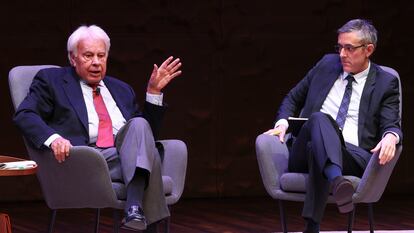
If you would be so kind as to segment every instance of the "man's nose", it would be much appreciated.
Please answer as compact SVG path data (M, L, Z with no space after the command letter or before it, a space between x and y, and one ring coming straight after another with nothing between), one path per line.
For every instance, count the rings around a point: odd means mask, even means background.
M99 60L98 56L93 56L92 60L92 64L99 64L100 62L100 58Z
M340 48L339 51L340 58L341 57L346 57L346 53L344 48Z

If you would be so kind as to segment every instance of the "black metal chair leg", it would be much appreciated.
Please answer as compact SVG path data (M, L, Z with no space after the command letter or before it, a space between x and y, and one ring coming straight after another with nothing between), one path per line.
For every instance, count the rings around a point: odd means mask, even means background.
M353 210L353 212L352 210L349 214L348 212L348 233L352 233L353 226L355 215L356 209L356 205Z
M369 221L370 229L370 233L374 233L374 224L373 203L368 203L368 211Z
M53 230L55 222L57 210L51 210L50 221L49 226L48 233L53 233Z
M169 233L170 231L170 227L171 217L172 216L168 217L165 219L164 220L165 224L164 222L164 233ZM171 208L173 208L169 205L168 204L168 208L171 214L172 211Z
M172 217L168 217L163 221L165 221L164 228L164 233L169 233L170 232L169 227L170 229L170 218Z
M120 215L119 210L115 209L114 208L113 217L113 221L114 221L113 225L114 229L113 228L114 233L119 233L120 223Z
M279 200L279 204L280 216L282 227L282 229L283 233L288 233L288 229L287 229L285 213L284 208L284 204L282 200Z
M99 231L99 227L100 213L100 209L98 209L100 208L96 209L96 213L95 226L95 233L98 233Z

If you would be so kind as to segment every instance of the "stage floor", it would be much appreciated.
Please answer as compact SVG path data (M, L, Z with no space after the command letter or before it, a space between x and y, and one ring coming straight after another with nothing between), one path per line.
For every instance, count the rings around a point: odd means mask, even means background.
M170 233L272 233L281 231L277 202L267 197L258 197L258 198L184 199L172 207L172 212ZM377 233L400 232L413 232L414 228L414 198L408 197L384 197L378 204L374 205L375 229ZM49 216L49 210L44 202L22 202L6 203L2 202L0 206L0 212L9 214L12 221L13 233L43 233L47 231ZM54 233L61 233L94 232L94 211L90 209L73 210L58 210ZM321 227L323 232L344 232L347 228L347 215L339 214L334 205L328 205ZM302 204L290 202L286 204L289 232L299 232L303 230L304 222L300 216ZM357 209L354 227L356 233L365 232L369 229L367 217L367 206L361 205ZM112 209L104 209L101 216L100 233L107 233L112 232ZM125 230L120 230L121 233L132 232ZM380 231L382 230L393 230L391 231Z

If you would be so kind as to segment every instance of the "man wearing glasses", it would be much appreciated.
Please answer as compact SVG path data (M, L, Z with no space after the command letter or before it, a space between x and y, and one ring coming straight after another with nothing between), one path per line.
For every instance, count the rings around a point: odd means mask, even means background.
M290 152L288 170L294 172L309 173L309 181L302 214L306 221L306 228L304 232L319 232L319 228L329 193L329 188L332 184L332 193L341 213L347 213L353 210L352 196L354 192L351 182L342 176L347 175L352 175L361 177L373 153L378 153L379 163L383 165L392 160L396 149L396 145L402 141L402 132L400 127L399 106L399 86L398 79L380 68L369 59L376 48L377 38L377 31L370 22L360 19L353 19L338 29L337 54L331 54L324 56L288 94L284 99L278 111L275 127L264 133L278 136L281 142L285 142L285 134L289 125L287 120L289 116L295 116L299 113L308 120L302 127L297 136L293 140Z
M170 57L159 66L154 65L147 87L146 100L143 111L138 106L133 88L122 81L106 75L106 70L110 44L110 39L106 32L96 25L82 26L75 30L68 39L67 45L70 67L43 69L37 74L32 82L29 93L16 112L14 120L28 141L35 147L42 150L51 150L58 163L63 163L68 156L71 146L87 145L95 148L100 151L107 161L112 180L123 181L127 187L126 194L125 217L123 227L148 232L156 232L156 222L168 216L169 212L165 199L162 185L160 159L154 140L166 109L161 91L170 81L181 74L181 60Z

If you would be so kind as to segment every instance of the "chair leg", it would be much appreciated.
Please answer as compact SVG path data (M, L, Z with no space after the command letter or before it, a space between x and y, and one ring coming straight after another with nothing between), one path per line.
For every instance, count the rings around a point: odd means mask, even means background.
M51 210L50 218L49 229L48 228L48 233L53 233L53 230L55 222L57 210Z
M96 213L95 224L95 233L98 233L99 231L99 227L100 213L100 209L98 209L100 208L96 209Z
M353 226L355 215L356 209L356 205L353 210L354 211L349 212L348 215L348 233L352 233Z
M170 217L168 217L163 221L165 221L164 228L164 233L168 233L170 232L170 228L171 215L170 216ZM170 213L172 212L171 208L172 209L170 205L168 205L168 208L170 212Z
M113 216L114 226L113 224L114 228L114 233L119 233L120 223L120 217L119 210L115 209L114 208Z
M280 216L282 227L282 229L283 233L288 233L288 229L287 229L285 213L284 208L284 204L282 200L279 200L278 202L279 204Z
M370 229L370 233L374 233L374 224L373 203L368 203L368 211L369 221Z
M168 217L163 221L165 222L164 229L164 233L169 233L170 231L169 227L170 229L170 217Z
M142 231L142 233L158 233L158 226L159 222L155 222L157 223L153 223L148 225L146 230Z

